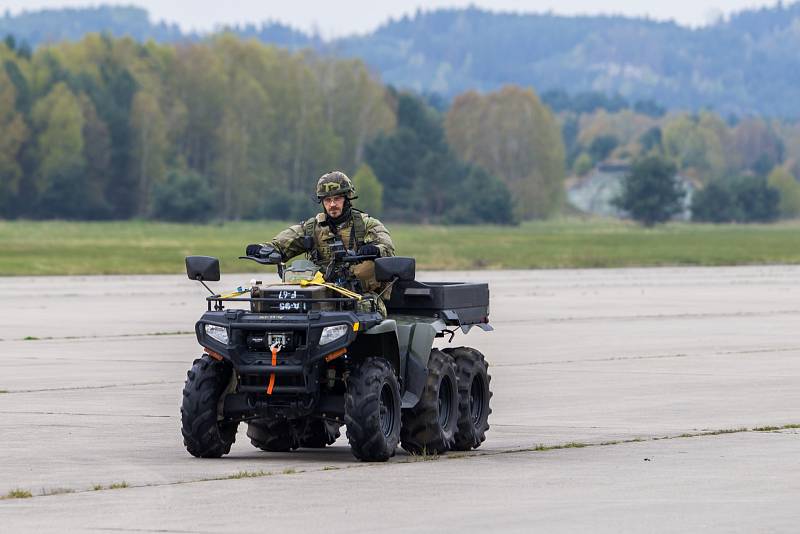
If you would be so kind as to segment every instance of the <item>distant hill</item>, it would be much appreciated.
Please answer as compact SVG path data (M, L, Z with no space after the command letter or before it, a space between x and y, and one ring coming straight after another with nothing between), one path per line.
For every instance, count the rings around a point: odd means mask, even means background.
M35 47L51 43L80 40L87 33L106 32L116 37L128 36L140 41L153 40L165 43L200 39L205 36L194 33L183 33L177 24L153 23L146 9L132 6L102 6L98 7L53 9L35 11L27 11L13 16L6 12L0 19L0 37L11 35L19 42ZM319 39L279 23L268 22L258 25L249 25L235 29L235 32L245 38L255 38L264 42L290 48L301 48L322 46Z
M312 47L322 52L362 58L389 83L423 92L435 92L449 98L468 89L490 90L509 83L534 86L540 93L561 88L573 94L591 90L620 95L633 100L653 100L670 109L713 109L722 114L747 115L754 114L800 119L800 100L796 96L800 81L800 2L763 9L744 11L708 27L693 29L670 23L625 17L498 14L473 8L430 11L388 22L370 34L326 41L277 23L234 28L234 33L292 49ZM51 10L0 18L0 35L11 33L33 45L61 39L78 39L84 32L105 30L115 34L162 41L200 38L196 35L182 35L174 25L152 24L142 9L103 7L78 10Z
M141 41L152 39L159 41L174 41L186 38L176 24L152 23L146 10L135 7L100 6L100 7L53 9L38 11L28 11L12 16L7 12L0 19L0 36L13 35L17 40L35 46L67 40L80 40L86 33L99 32L107 32L115 36L129 36Z
M787 6L743 12L722 23L696 30L669 23L618 17L565 17L550 15L495 14L475 9L434 11L390 22L368 36L338 40L332 45L342 54L360 57L379 71L388 82L451 96L469 88L488 90L510 82L534 86L540 93L554 88L577 92L594 90L620 94L631 99L652 99L670 108L712 108L723 114L747 115L752 113L789 117L800 117L800 100L795 97L800 80L800 2Z

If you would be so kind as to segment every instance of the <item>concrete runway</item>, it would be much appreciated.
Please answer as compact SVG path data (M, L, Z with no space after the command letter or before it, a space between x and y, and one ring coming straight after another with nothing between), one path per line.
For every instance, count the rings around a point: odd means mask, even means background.
M492 294L491 320L497 331L456 336L455 345L472 345L485 353L491 364L493 398L488 439L478 451L421 462L401 451L387 464L365 464L354 461L344 437L327 450L272 454L251 447L243 425L230 455L220 460L197 460L184 451L179 430L179 406L184 375L200 351L191 330L204 308L204 289L180 276L0 278L0 497L15 489L31 491L33 498L0 500L0 532L250 532L271 530L305 532L446 531L576 532L796 532L800 514L800 427L800 373L800 267L763 267L420 273L420 280L488 280ZM225 276L220 290L248 282L252 275ZM232 478L241 471L262 476ZM124 482L128 488L105 489Z

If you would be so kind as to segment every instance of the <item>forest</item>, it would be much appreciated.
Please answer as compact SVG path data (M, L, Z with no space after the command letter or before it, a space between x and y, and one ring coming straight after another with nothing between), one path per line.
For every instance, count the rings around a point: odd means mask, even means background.
M354 176L363 208L380 215L384 204L389 218L434 222L483 222L512 223L521 218L542 217L561 201L564 172L562 142L556 120L531 89L509 88L486 100L485 120L528 138L498 160L484 161L481 151L503 140L477 137L478 123L464 122L455 111L446 117L417 96L383 85L360 61L322 57L308 51L292 52L222 33L204 42L167 45L91 33L79 42L28 49L8 38L0 47L0 131L0 217L9 218L224 220L269 218L296 219L310 214L315 179L326 170L341 169ZM534 144L538 158L523 157ZM531 189L530 183L548 184L546 190ZM457 139L454 151L447 137Z
M433 223L514 224L522 220L550 218L569 211L564 201L565 185L590 173L599 164L608 160L631 162L652 156L664 159L710 198L699 220L748 222L745 212L756 210L759 220L800 216L800 124L787 119L726 115L711 110L679 111L652 99L630 99L616 92L548 90L539 95L533 87L510 84L491 91L465 91L449 99L387 85L364 61L323 54L312 49L291 50L224 32L202 39L167 44L94 33L75 41L33 47L9 34L0 45L0 218L109 220L138 218L183 221L215 221L257 219L298 220L314 212L313 183L321 173L338 168L353 176L360 194L356 206L388 220ZM749 191L757 191L770 205L747 208Z

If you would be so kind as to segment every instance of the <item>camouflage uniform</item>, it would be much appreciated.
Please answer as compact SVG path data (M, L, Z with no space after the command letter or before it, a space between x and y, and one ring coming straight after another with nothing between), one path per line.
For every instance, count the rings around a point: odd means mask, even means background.
M340 195L346 198L350 216L338 222L335 235L329 224L333 224L324 212L301 223L294 225L283 231L266 244L278 250L285 261L307 251L304 247L304 237L313 236L314 245L309 257L322 271L332 259L331 245L338 235L347 249L356 252L364 245L373 245L378 248L381 257L394 256L394 247L389 232L379 220L351 207L349 202L357 197L351 181L345 174L339 171L333 171L322 176L317 183L316 190L317 198L320 203L327 197ZM373 261L365 261L353 266L352 271L360 281L365 294L375 294L384 290L386 286L376 280ZM382 300L376 299L382 314L386 315ZM384 293L382 298L389 298Z
M314 249L311 254L311 258L321 269L331 261L330 243L336 238L328 225L321 225L327 218L323 212L301 223L294 225L283 231L266 244L275 247L286 261L307 251L303 248L303 238L308 235L314 237ZM352 215L336 229L346 248L357 251L360 246L370 244L377 246L382 257L394 256L394 247L389 232L379 220L353 208ZM381 284L374 279L374 262L368 261L353 266L353 272L360 280L365 291L375 291L381 289ZM363 238L358 235L362 230L356 231L358 226L363 227ZM361 220L354 225L354 220L357 216ZM354 237L357 243L350 243Z

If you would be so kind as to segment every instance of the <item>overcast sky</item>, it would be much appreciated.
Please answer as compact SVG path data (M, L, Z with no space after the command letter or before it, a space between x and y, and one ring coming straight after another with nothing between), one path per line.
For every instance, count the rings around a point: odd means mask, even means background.
M429 0L425 2L410 0L381 1L377 0L299 0L280 2L261 0L112 0L98 1L74 0L0 0L0 12L9 11L13 14L26 10L60 7L77 7L102 4L138 5L147 9L154 20L164 20L177 23L184 29L210 30L219 25L276 20L304 30L317 29L325 37L370 31L389 18L411 13L420 8L455 7L473 5L490 10L540 13L549 11L559 14L621 14L631 16L646 16L661 20L674 20L682 24L696 26L706 24L722 15L747 8L776 5L777 0L672 0L668 2L661 0L606 0L602 2L591 0Z

